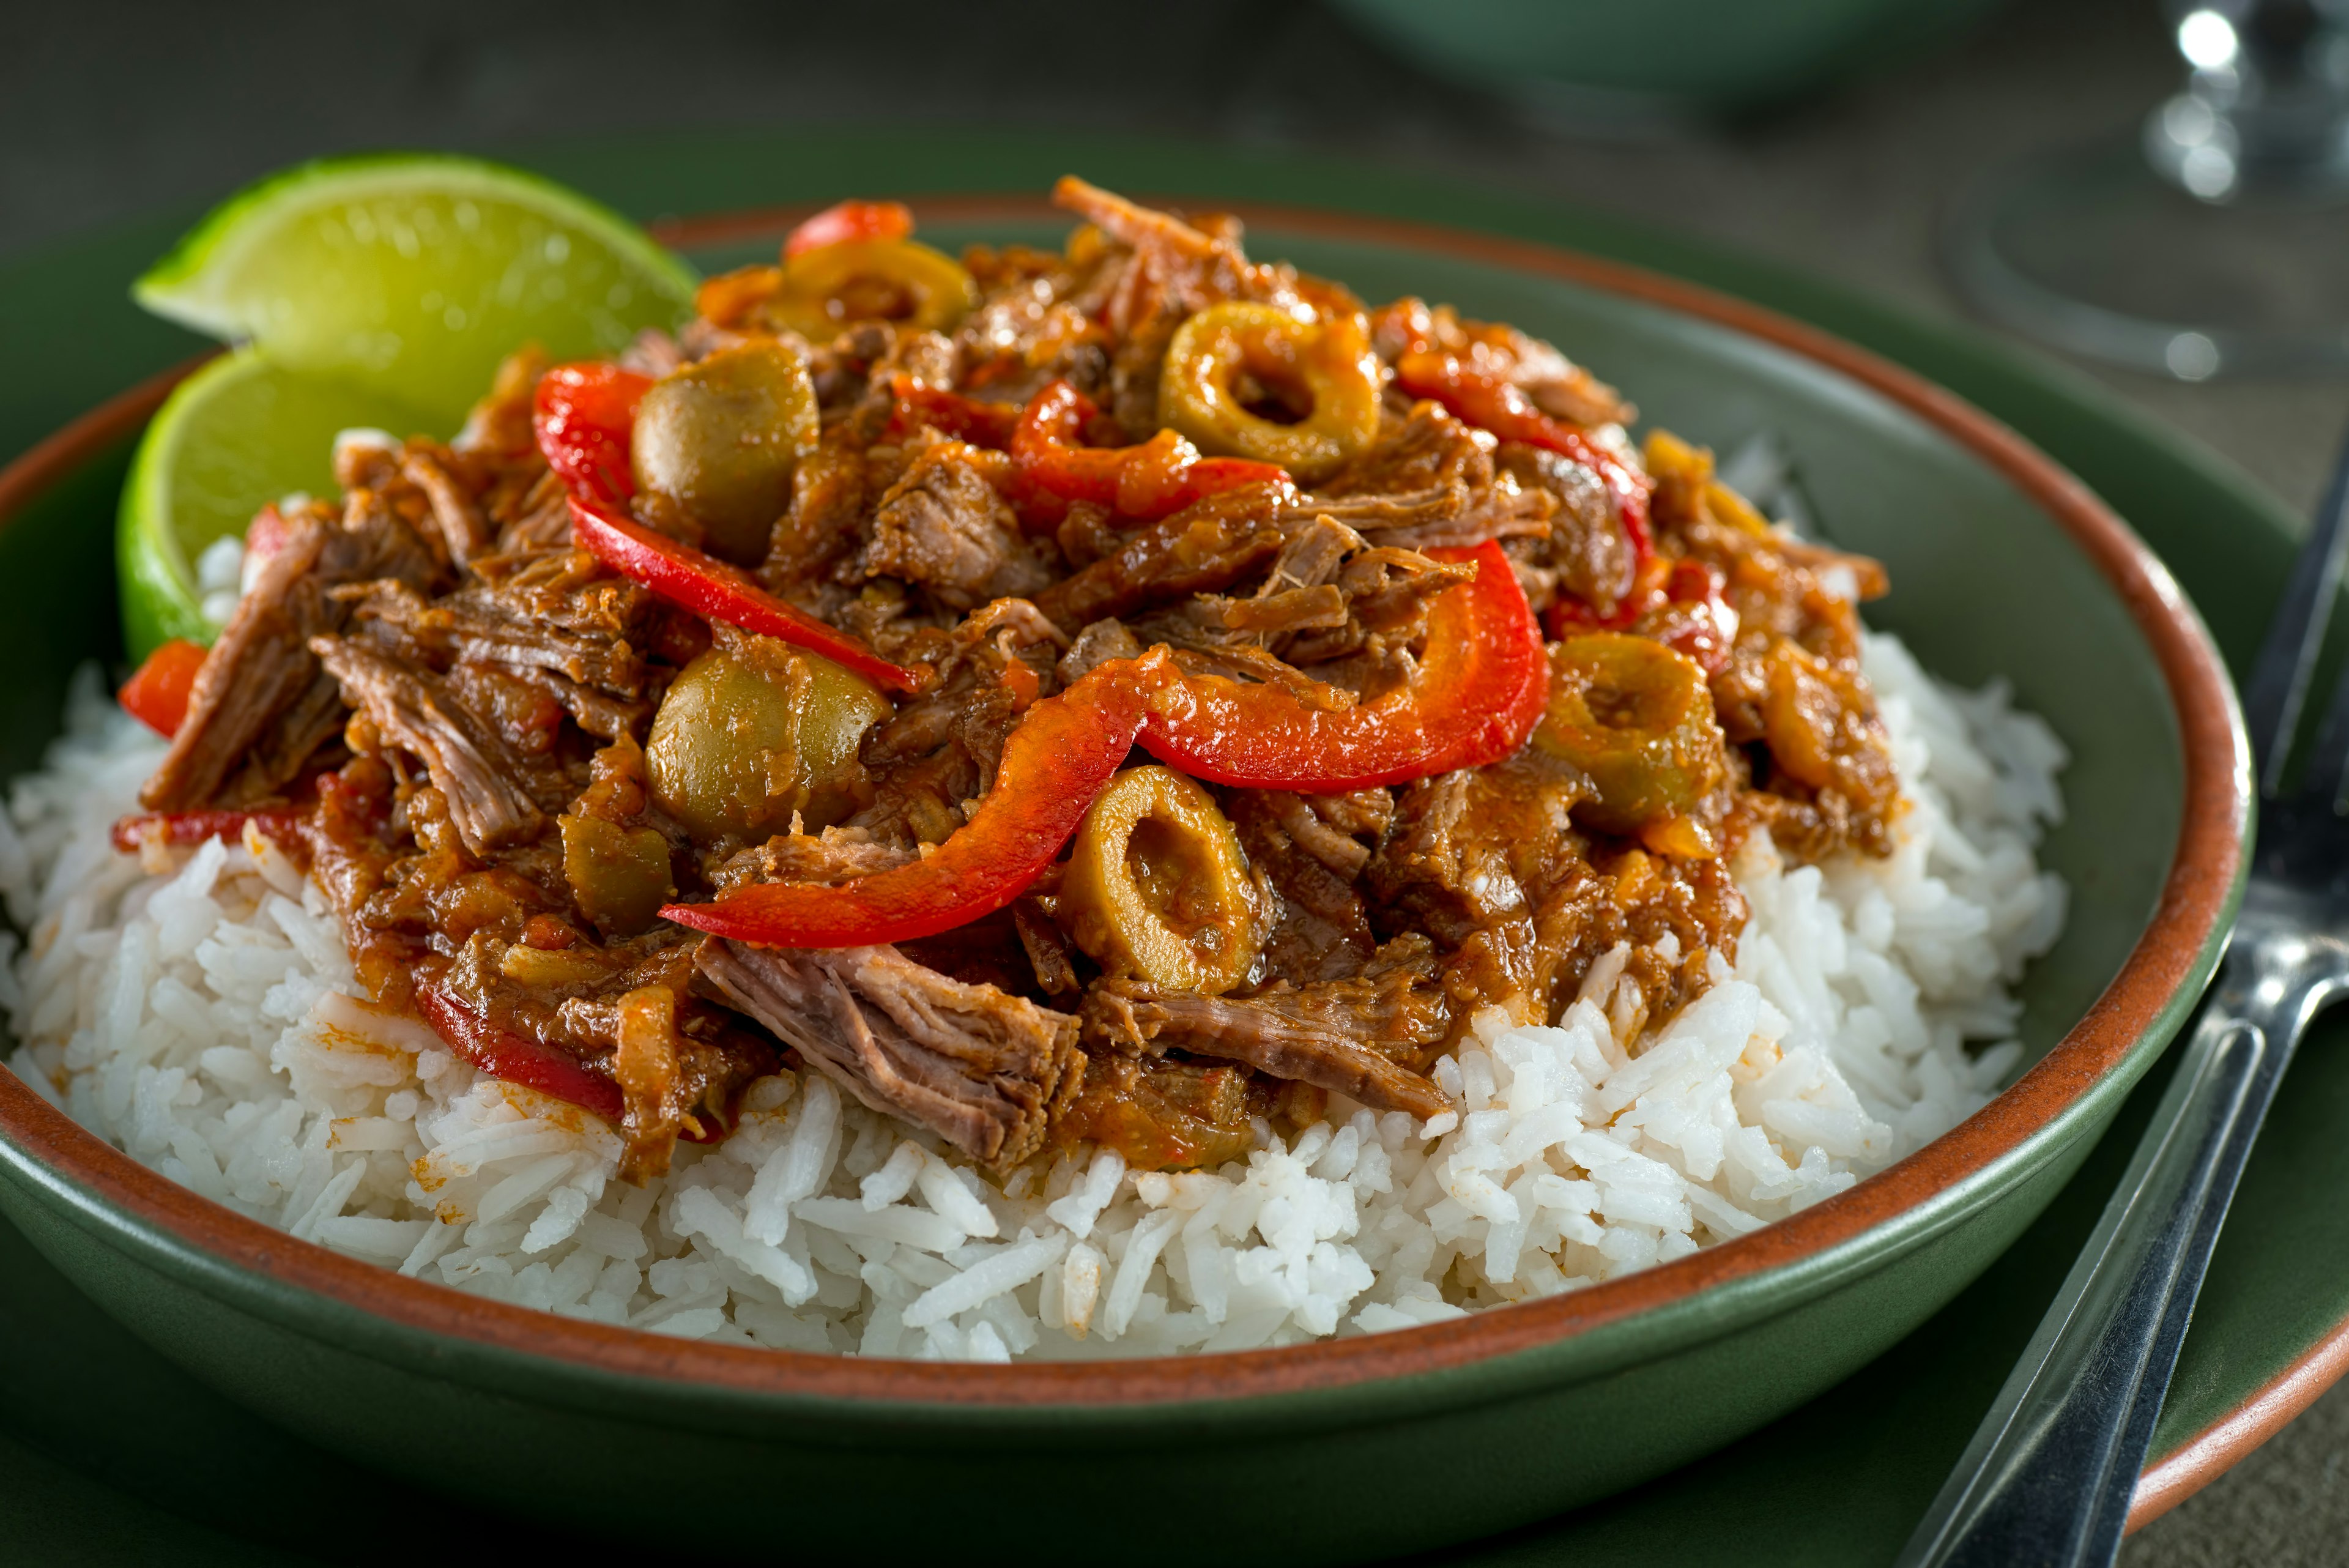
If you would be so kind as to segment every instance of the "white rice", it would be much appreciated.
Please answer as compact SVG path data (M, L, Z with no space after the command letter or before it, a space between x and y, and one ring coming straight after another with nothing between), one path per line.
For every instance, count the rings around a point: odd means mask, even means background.
M0 935L0 997L22 1045L11 1064L79 1121L174 1180L301 1238L484 1296L689 1337L881 1355L996 1360L1238 1349L1420 1324L1625 1273L1748 1231L1845 1189L1952 1127L1994 1094L2022 1056L2009 985L2062 928L2065 888L2033 856L2043 825L2060 819L2061 742L1997 686L1968 695L1929 680L1896 639L1870 636L1866 655L1911 802L1891 857L1788 869L1765 839L1748 845L1734 870L1754 910L1732 972L1652 1038L1620 1038L1638 1004L1605 960L1559 1027L1507 1028L1495 1011L1437 1077L1462 1111L1425 1125L1338 1103L1329 1122L1209 1173L1130 1174L1112 1152L1066 1158L997 1189L930 1138L860 1107L818 1075L778 1075L752 1086L740 1131L716 1147L681 1146L669 1176L641 1189L615 1180L621 1140L592 1116L476 1074L422 1025L363 1002L325 898L265 838L119 857L107 837L160 752L86 671L44 771L17 780L0 824L0 890L30 947Z

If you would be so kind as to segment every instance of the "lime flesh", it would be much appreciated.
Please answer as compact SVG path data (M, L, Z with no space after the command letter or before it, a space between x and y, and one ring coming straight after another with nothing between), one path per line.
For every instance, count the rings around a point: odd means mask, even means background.
M262 181L223 202L133 287L138 301L156 313L244 347L204 368L177 390L148 430L120 502L118 550L126 636L135 658L173 636L209 643L220 627L204 614L194 564L222 535L242 535L258 508L292 492L333 493L331 446L339 431L371 426L398 436L454 431L511 351L534 342L554 360L616 353L643 327L674 326L689 311L693 273L627 221L564 187L477 159L383 154L306 164Z
M375 428L401 438L446 425L388 397L284 369L252 349L239 349L206 365L175 389L146 431L122 493L118 523L118 562L126 639L135 660L174 636L209 644L221 628L204 615L193 566L205 548L224 535L242 536L257 510L295 492L333 494L332 450L336 435L349 428Z
M688 312L694 274L630 223L581 195L522 171L474 160L440 156L382 155L309 163L265 180L230 198L134 286L135 297L151 311L230 341L254 341L277 363L388 396L453 425L488 388L500 359L527 341L540 344L554 360L616 353L645 327L672 327Z

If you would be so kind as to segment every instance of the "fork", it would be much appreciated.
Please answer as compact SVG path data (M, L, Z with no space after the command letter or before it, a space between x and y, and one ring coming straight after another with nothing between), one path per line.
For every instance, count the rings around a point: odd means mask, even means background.
M2312 1017L2349 986L2349 679L2335 688L2295 791L2284 792L2284 772L2340 580L2349 515L2349 445L2344 445L2324 500L2292 570L2244 696L2262 802L2250 879L2230 946L2173 1079L2096 1229L1959 1462L1899 1557L1896 1568L2105 1568L2116 1558L2136 1486L2209 1260L2246 1159L2295 1047Z

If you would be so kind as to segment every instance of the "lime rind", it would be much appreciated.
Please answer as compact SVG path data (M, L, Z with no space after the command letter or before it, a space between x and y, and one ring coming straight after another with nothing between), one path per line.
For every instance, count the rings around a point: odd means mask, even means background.
M258 355L247 348L224 355L204 366L177 386L144 431L119 498L117 535L118 575L125 636L134 659L141 659L160 643L178 637L209 644L217 630L204 616L195 589L193 567L172 524L171 470L187 410L208 397L219 387L250 373Z
M118 584L125 641L134 664L173 637L209 644L217 631L203 615L194 589L192 570L168 527L157 528L152 522L160 515L152 497L163 487L163 463L157 454L157 442L142 440L121 494L117 523Z
M239 342L254 337L260 326L225 287L242 274L245 258L273 242L286 223L316 210L326 193L340 200L367 199L410 192L431 196L478 196L522 205L585 234L666 287L680 306L689 301L698 280L689 266L614 210L556 182L510 166L458 155L386 152L307 161L257 181L228 197L132 286L133 297L143 308L225 341Z
M135 659L173 637L209 644L221 629L204 612L196 577L195 556L221 536L242 535L257 509L297 489L324 493L332 483L332 445L339 430L375 426L406 436L430 429L430 418L384 396L278 367L258 349L232 350L202 367L178 386L146 428L120 494L117 517L118 577L126 640Z

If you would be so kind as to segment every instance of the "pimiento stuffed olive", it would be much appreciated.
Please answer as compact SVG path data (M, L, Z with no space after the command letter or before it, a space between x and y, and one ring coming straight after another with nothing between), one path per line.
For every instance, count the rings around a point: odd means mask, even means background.
M631 464L636 483L653 502L654 511L671 510L700 526L709 553L740 564L756 564L766 556L772 526L789 506L796 464L813 451L819 429L819 407L807 367L797 353L779 341L763 338L719 351L652 384L638 405L633 431Z
M1278 464L1303 484L1327 479L1369 447L1380 429L1380 379L1364 318L1357 312L1309 321L1268 304L1229 302L1209 306L1187 318L1170 342L1160 382L1160 419L1206 452Z

